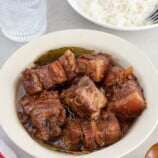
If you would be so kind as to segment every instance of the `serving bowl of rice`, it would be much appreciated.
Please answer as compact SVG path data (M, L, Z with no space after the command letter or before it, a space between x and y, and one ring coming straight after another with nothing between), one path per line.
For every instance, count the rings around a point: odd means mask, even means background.
M158 27L158 23L154 24L150 21L146 20L153 11L158 4L158 0L67 0L74 10L81 15L81 16L94 23L107 28L118 30L129 31L144 30L153 28Z

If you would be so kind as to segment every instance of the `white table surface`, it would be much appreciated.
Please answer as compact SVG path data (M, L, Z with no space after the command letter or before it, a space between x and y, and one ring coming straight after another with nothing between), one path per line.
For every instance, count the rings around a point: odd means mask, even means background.
M146 31L134 32L128 32L116 31L102 28L90 22L89 22L81 17L70 7L66 1L67 0L48 0L48 26L46 32L47 33L55 31L67 29L78 28L93 29L103 31L114 34L123 38L131 42L144 51L144 52L151 60L155 65L158 69L158 28L156 29ZM24 44L25 43L17 43L9 40L3 36L1 32L0 33L0 67L1 67L11 54ZM128 155L123 158L144 158L145 153L148 149L153 143L158 142L158 126L150 137L149 137L147 141L134 151ZM19 158L33 158L33 157L23 151L19 148L8 138L0 126L0 139L4 140L8 145L10 147L14 150ZM143 129L139 129L142 130L143 133ZM1 107L2 109L2 104Z

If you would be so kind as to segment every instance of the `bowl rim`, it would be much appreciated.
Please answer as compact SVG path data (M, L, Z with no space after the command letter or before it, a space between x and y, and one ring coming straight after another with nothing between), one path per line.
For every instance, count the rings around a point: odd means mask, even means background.
M80 8L76 6L73 2L73 0L67 0L67 1L69 4L73 9L75 11L82 17L87 20L93 23L103 27L106 28L115 30L124 31L141 31L151 29L158 27L158 23L156 24L149 25L143 26L133 26L131 27L119 26L106 23L107 24L102 23L87 15L79 9Z
M110 38L114 38L114 40L118 40L137 50L139 55L145 59L148 64L152 67L152 71L154 71L155 75L157 78L158 80L158 72L154 65L151 62L147 56L139 49L129 42L121 38L111 34L100 31L91 30L83 29L69 29L71 30L67 30L59 31L47 34L38 38L27 44L26 44L20 48L14 53L9 57L9 58L4 64L1 69L0 74L0 82L2 77L3 79L3 73L5 70L5 68L11 60L20 54L23 49L29 47L30 45L34 45L36 42L36 45L39 41L41 42L45 40L46 37L46 39L50 39L54 36L56 36L59 34L63 34L68 33L66 34L72 33L76 35L77 34L87 34L85 33L92 34L109 36ZM17 140L11 136L10 135L10 131L8 131L8 125L7 125L1 121L4 118L2 117L4 116L0 115L1 126L2 128L11 140L21 149L29 154L30 154L33 156L37 156L36 154L31 151L27 148L25 148L21 145L23 144L15 141ZM158 123L158 119L157 119L152 127L148 133L143 139L139 141L139 143L127 151L120 155L118 156L121 157L122 157L130 153L140 146L141 144L145 142L145 140L149 137L156 127ZM1 102L0 100L0 104L4 104ZM0 112L2 114L1 112L2 110ZM39 156L37 157L39 158ZM42 158L41 156L40 158Z

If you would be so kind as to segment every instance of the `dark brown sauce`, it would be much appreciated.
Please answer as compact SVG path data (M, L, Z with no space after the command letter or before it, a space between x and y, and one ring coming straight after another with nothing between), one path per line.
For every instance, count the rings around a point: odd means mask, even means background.
M60 138L47 141L41 141L33 137L33 129L30 122L28 117L26 114L24 115L23 109L19 103L20 99L25 95L25 93L21 80L20 83L18 87L17 98L17 110L19 119L20 119L23 126L31 137L42 145L50 149L54 150L61 151L69 153L78 155L85 154L92 152L92 151L86 151L83 146L80 145L77 151L69 151L65 149L60 148L61 145L62 147L62 142ZM34 63L36 64L34 65L41 66L47 64L54 61L59 58L59 56L63 55L66 50L69 49L73 50L73 51L76 57L82 54L86 54L93 53L93 51L78 47L64 47L62 48L57 49L53 50L50 50L43 55L38 58ZM60 85L58 85L54 88L51 90L58 90L60 94L61 89L67 88L70 84L70 82L67 82L67 83ZM75 117L73 112L71 111L69 107L65 105L66 113L67 117L72 118L74 118ZM131 123L127 125L122 125L123 131L124 129L123 135L125 135L133 124L133 121L131 121ZM102 149L103 148L98 148L94 150L93 151L94 151Z

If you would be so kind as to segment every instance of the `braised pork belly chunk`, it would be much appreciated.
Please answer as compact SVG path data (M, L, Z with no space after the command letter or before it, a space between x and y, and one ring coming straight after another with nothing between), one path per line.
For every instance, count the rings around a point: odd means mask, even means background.
M121 84L128 80L135 80L135 78L133 74L132 75L133 69L133 67L130 67L126 70L118 66L112 66L109 70L105 78L104 84L106 85L104 86L109 86L107 87L112 86L117 84Z
M52 79L53 79L55 86L57 84L61 84L65 82L67 80L65 72L62 66L59 61L56 61L48 65L50 74Z
M76 72L76 63L74 55L70 50L67 50L64 55L63 55L59 58L60 59L49 64L44 66L40 66L35 68L27 69L22 73L22 79L24 87L26 92L30 94L34 94L42 91L43 90L47 90L52 88L56 85L61 84L69 80L73 79L76 75L75 70Z
M91 79L87 76L84 76L80 78L77 83L73 84L72 85L71 87L67 89L62 91L61 98L63 99L64 103L71 107L72 111L78 116L82 118L91 117L89 118L94 118L98 117L102 108L106 106L107 100L104 94L99 90Z
M70 80L71 80L77 76L76 71L76 61L75 56L72 52L71 50L67 50L64 55L62 55L59 59L59 61L63 67L65 71L66 75L69 81Z
M106 129L105 133L106 137L104 138L106 138L105 145L109 145L112 144L117 141L121 138L122 134L120 127L120 125L116 117L113 113L109 112L104 112L106 111L102 112L101 119L101 123L104 123L106 125L105 129ZM104 128L103 129L104 131Z
M43 88L42 85L42 84L39 79L36 73L36 71L33 67L32 69L26 69L22 74L22 79L24 88L27 93L32 94L36 93L41 92Z
M146 107L146 104L143 95L142 90L140 87L135 81L130 80L128 81L123 83L123 84L112 87L113 88L112 93L113 93L111 98L109 101L108 105L108 109L109 109L117 115L119 116L128 117L135 117L139 115Z
M63 131L63 134L61 139L63 143L62 142L61 146L63 149L74 150L79 150L81 146L81 140L83 133L81 127L81 121L76 119L69 119L67 123L66 127Z
M119 123L117 119L113 113L109 112L103 112L100 117L96 120L87 120L69 119L69 120L66 127L63 132L62 141L63 142L61 147L67 149L72 150L76 149L81 150L88 150L90 151L95 149L99 147L103 147L111 144L117 141L121 138L122 134Z
M57 137L60 136L61 132L61 128L65 122L66 120L66 115L65 110L59 99L58 93L56 92L49 92L45 91L40 94L41 95L31 96L24 96L20 102L24 110L24 111L29 117L31 121L31 124L33 128L33 135L37 138L41 140L48 140L53 137Z
M53 149L74 154L82 154L98 150L113 144L121 139L125 135L126 135L132 125L143 111L147 107L143 91L136 77L133 72L133 66L125 69L115 64L112 60L112 56L104 53L94 53L94 51L87 51L87 54L80 53L86 49L79 49L80 51L76 55L74 49L75 47L69 49L65 48L57 50L64 50L60 56L55 57L55 59L50 58L47 62L45 57L44 62L40 60L34 67L25 69L22 73L22 83L21 87L25 89L23 91L19 87L20 98L18 98L18 115L21 122L31 136L42 143L53 146ZM50 51L47 57L51 57Z
M107 98L108 98L108 102L107 109L115 113L117 116L131 118L138 116L146 107L145 99L144 98L142 89L138 83L134 75L133 74L133 68L131 67L126 70L118 66L114 66L112 67L111 67L105 78L104 84Z
M111 58L111 56L110 55L98 54L97 55L95 54L91 55L93 54L87 54L83 55L77 58L77 71L80 73L86 74L86 75L90 76L93 81L98 82L102 81L110 66Z

